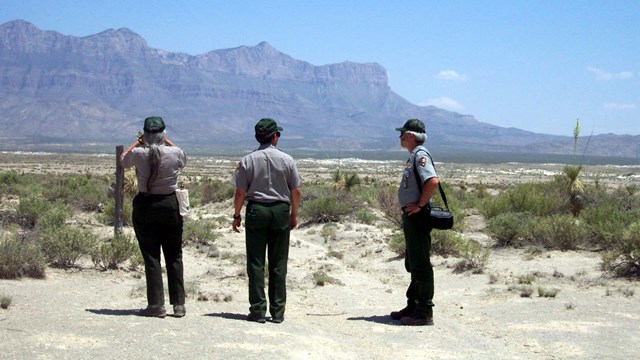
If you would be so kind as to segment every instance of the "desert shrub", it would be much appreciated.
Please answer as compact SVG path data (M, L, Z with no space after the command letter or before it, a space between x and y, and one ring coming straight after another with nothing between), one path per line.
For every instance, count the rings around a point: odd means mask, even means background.
M17 208L17 212L18 216L25 220L26 224L32 229L37 223L40 217L49 210L51 206L50 202L41 196L33 195L34 196L20 197L19 204Z
M36 225L36 228L39 230L55 227L59 227L64 225L66 221L72 214L72 210L67 205L60 203L55 203L41 216Z
M531 183L519 184L501 193L495 197L485 198L480 208L481 213L488 219L495 217L500 214L509 212L516 213L530 213L535 215L544 216L551 214L561 213L566 207L566 199L560 195L558 180L557 182Z
M8 309L12 302L12 297L8 295L4 294L1 294L0 297L0 308L4 309Z
M640 277L640 222L636 221L629 226L623 233L619 241L613 244L613 249L604 252L602 256L602 269L616 276L625 277Z
M497 246L519 245L522 243L522 239L526 237L527 230L531 228L531 214L527 213L518 213L506 212L498 215L490 219L487 226L487 232L494 240Z
M325 286L326 284L343 285L345 285L340 280L330 276L323 271L319 270L313 273L313 281L316 286Z
M300 214L307 222L316 223L337 222L342 217L352 213L358 209L353 200L346 192L338 192L336 195L335 190L327 188L318 188L306 195L303 190L303 200L301 204Z
M547 289L543 287L539 287L537 288L538 292L538 296L541 297L555 298L560 291L561 290L556 288L548 289Z
M592 245L605 249L610 249L622 236L622 232L632 223L640 217L640 207L625 208L625 200L614 194L601 193L597 196L592 197L589 205L581 211L579 217L590 229L590 241Z
M203 205L209 203L221 202L222 201L233 198L235 189L231 184L225 181L210 179L206 179L201 182L189 184L189 191L190 201L192 206Z
M482 273L487 264L490 254L490 249L475 241L466 239L460 243L459 248L461 260L458 261L454 266L454 271L457 272L471 271L475 273Z
M404 257L406 250L406 245L403 231L395 231L391 236L388 241L388 245L390 250L395 253L399 255L400 257Z
M356 211L355 215L357 220L362 223L372 225L377 219L376 215L369 211L365 209L360 209Z
M110 198L106 203L101 213L97 215L98 220L107 225L114 225L115 219L115 198ZM132 226L132 200L125 195L123 202L123 226Z
M62 201L69 204L75 208L86 211L97 211L108 200L108 192L109 186L108 179L95 177L89 174L83 175L67 175L51 179L44 192L44 196L51 201Z
M402 214L399 203L397 197L397 189L389 186L386 187L378 188L377 195L377 208L381 211L384 218L394 224L397 228L402 229Z
M0 278L5 279L12 279L25 277L40 278L44 278L45 274L46 263L39 246L36 245L32 238L27 235L32 233L22 234L15 233L3 235L0 239Z
M134 258L137 252L139 252L137 243L132 236L122 233L118 233L112 238L108 239L95 247L91 257L94 265L106 270L107 269L117 269L119 265Z
M537 217L529 234L529 243L538 243L548 248L562 250L573 250L584 244L589 234L589 228L583 224L576 220L574 216L566 214L564 215L558 215L547 217Z
M196 246L196 248L204 246L210 246L220 235L214 231L219 227L217 221L210 219L206 219L196 220L188 219L184 222L183 235L183 244Z
M332 187L337 190L349 192L359 185L360 185L362 181L357 173L349 173L345 171L340 169L336 169L332 175L333 182Z
M94 254L96 246L98 242L97 236L87 229L78 228L65 225L65 226L49 228L43 231L40 235L42 250L47 260L54 265L66 268L74 266L79 259L84 256Z
M461 254L461 247L465 240L457 233L453 231L445 231L433 230L431 233L432 244L431 245L431 253L439 255L444 257L453 256L457 256Z

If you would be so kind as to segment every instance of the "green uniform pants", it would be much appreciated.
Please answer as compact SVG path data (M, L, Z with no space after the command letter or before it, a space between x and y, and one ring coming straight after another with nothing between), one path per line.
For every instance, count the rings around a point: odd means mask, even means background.
M177 201L175 194L166 195L145 194L139 193L133 200L132 222L144 261L147 290L148 306L155 306L164 305L164 294L160 253L164 254L167 275L170 303L174 305L181 305L185 303L185 295L183 274L182 245L183 220L179 213Z
M249 281L249 291L250 313L256 317L265 317L267 306L264 289L265 285L265 252L267 252L269 280L268 286L269 306L269 312L273 318L283 318L285 310L286 298L286 280L289 246L290 226L289 222L290 214L290 205L282 202L266 203L248 202L245 216L246 238L247 270Z
M414 309L414 316L419 317L432 317L433 315L434 277L433 269L430 260L431 239L430 234L431 230L428 217L429 213L428 209L425 209L420 212L410 216L403 212L402 219L406 246L405 263L406 270L411 273L411 282L406 293L408 307Z

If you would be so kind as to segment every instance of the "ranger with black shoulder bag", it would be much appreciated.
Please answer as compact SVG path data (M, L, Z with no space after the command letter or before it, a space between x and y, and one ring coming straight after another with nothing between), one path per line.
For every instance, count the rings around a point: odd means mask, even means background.
M402 128L396 128L400 133L400 145L408 150L410 156L405 165L398 192L398 200L402 209L402 226L406 245L405 260L405 268L411 275L411 281L406 292L407 304L403 309L391 312L390 317L395 320L400 320L401 324L414 326L425 325L433 325L433 316L434 276L430 258L432 221L430 221L431 208L430 201L432 196L439 187L439 181L435 168L428 152L424 145L427 138L425 126L421 120L415 119L408 119Z

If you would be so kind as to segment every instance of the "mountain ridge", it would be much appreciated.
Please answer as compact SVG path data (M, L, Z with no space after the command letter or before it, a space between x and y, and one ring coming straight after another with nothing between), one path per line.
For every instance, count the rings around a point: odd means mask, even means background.
M151 48L143 37L127 28L110 29L84 37L67 36L54 31L43 31L27 21L17 20L0 25L0 66L2 70L0 81L0 136L6 138L102 141L110 142L128 139L137 132L144 117L156 114L166 118L171 137L204 146L233 146L246 143L255 122L262 117L273 117L283 126L290 145L303 148L338 147L350 150L398 148L393 129L409 118L421 118L427 126L430 143L434 146L498 152L571 153L573 138L541 134L480 122L472 116L411 104L389 88L387 72L381 64L346 62L317 66L280 52L264 40L256 45L214 50L197 56ZM591 138L589 150L593 155L639 157L640 136L599 135Z

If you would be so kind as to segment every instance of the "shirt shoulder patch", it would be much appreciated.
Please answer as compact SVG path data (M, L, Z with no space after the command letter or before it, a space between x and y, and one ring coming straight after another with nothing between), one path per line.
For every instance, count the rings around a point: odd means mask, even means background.
M422 157L419 159L419 163L421 167L425 167L427 162L427 161L426 157Z

